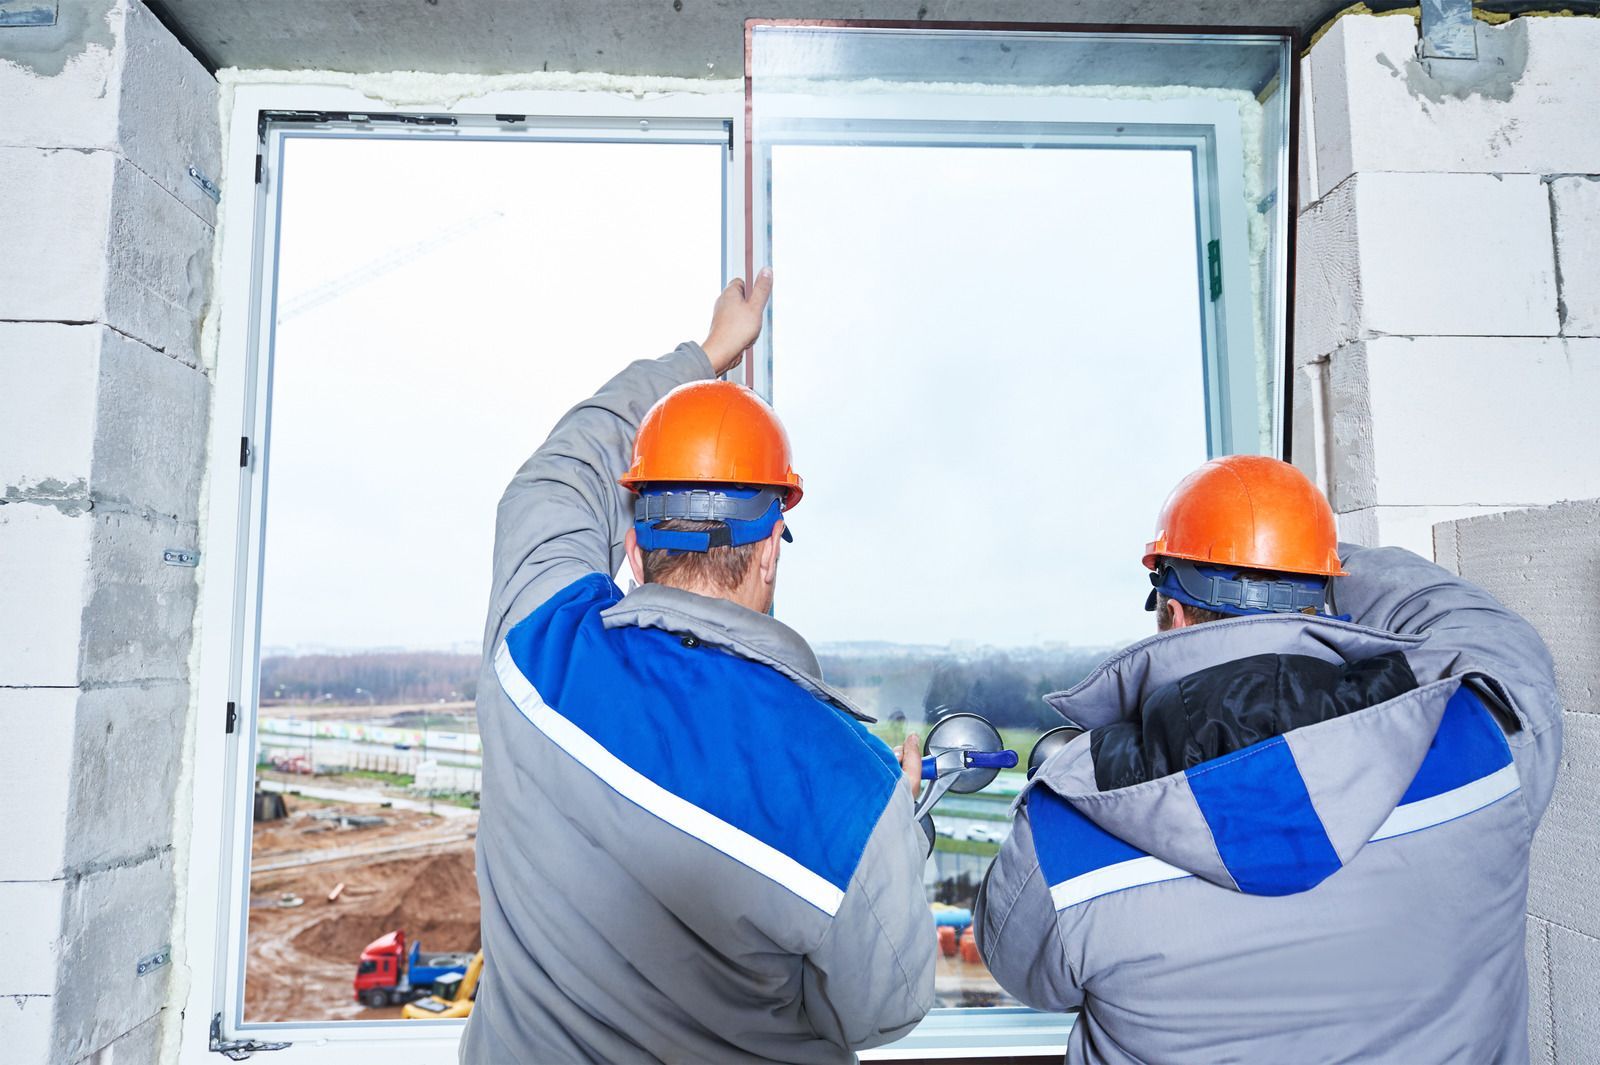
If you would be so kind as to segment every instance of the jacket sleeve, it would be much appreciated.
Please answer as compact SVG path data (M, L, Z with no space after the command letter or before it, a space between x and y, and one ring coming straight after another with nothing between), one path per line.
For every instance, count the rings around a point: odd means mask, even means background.
M933 1006L936 935L923 884L925 838L912 817L911 801L904 788L897 786L867 843L842 902L818 948L807 955L803 969L803 1004L812 1029L822 1038L852 1051L888 1043L908 1033Z
M1018 807L1010 835L986 873L978 893L973 915L973 927L979 952L994 978L1005 990L1023 1004L1042 1011L1060 1012L1081 1006L1084 993L1069 962L1052 899L1037 858L1026 805Z
M675 386L713 376L709 359L697 344L687 342L665 357L635 362L611 379L593 396L574 407L557 424L546 441L517 472L499 502L493 560L493 596L491 604L491 639L528 615L551 596L587 573L615 574L623 561L622 540L631 523L630 494L616 482L627 470L638 425L651 406Z
M1483 678L1472 682L1513 715L1519 727L1510 737L1525 795L1536 818L1544 808L1552 791L1560 756L1562 713L1556 690L1553 662L1543 641L1531 625L1484 590L1409 551L1396 547L1368 548L1340 545L1341 559L1349 575L1333 581L1330 599L1335 609L1361 625L1399 633L1428 635L1427 641L1407 655L1422 682L1474 673Z

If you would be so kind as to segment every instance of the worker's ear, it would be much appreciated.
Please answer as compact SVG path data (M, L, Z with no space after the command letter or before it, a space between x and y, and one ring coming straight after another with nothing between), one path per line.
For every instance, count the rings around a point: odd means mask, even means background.
M641 586L646 583L645 579L643 561L643 553L639 546L636 533L633 528L629 528L625 534L624 545L626 555L635 583Z
M1172 620L1171 629L1177 629L1187 627L1194 621L1187 616L1185 605L1176 599L1168 599L1167 603L1170 610Z
M775 582L777 565L781 550L782 536L785 526L780 519L774 526L770 534L762 543L758 562L761 581L765 585L771 585Z

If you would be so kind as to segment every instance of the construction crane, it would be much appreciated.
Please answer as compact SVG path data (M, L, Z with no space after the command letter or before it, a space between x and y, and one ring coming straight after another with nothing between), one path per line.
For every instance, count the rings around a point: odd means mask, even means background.
M504 211L494 210L464 221L408 246L391 251L339 277L284 299L276 321L280 324L325 304L352 290L375 280L406 264L503 217Z

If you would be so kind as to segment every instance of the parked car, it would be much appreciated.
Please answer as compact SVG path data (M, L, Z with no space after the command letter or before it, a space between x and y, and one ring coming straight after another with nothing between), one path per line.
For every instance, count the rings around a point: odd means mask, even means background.
M975 824L968 827L965 838L972 841L998 844L1004 842L1007 834L1005 825L999 823L993 824Z

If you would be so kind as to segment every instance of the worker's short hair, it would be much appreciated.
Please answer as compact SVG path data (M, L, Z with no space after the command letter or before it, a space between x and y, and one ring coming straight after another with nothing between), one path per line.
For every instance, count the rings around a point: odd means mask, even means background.
M702 584L723 593L732 593L744 582L756 560L762 541L742 545L710 547L706 552L672 552L664 548L643 552L644 582L674 585L685 584ZM685 519L670 519L657 524L657 528L667 531L704 532L723 527L723 522Z
M1167 631L1173 626L1173 615L1170 598L1164 594L1157 592L1155 611L1158 631ZM1186 603L1184 607L1185 616L1192 622L1196 624L1227 619L1231 616L1217 611L1193 606Z

